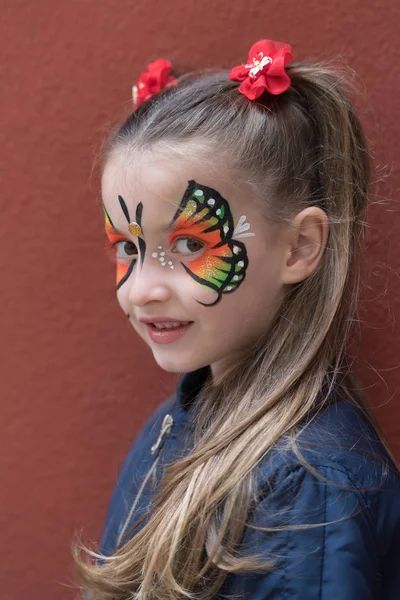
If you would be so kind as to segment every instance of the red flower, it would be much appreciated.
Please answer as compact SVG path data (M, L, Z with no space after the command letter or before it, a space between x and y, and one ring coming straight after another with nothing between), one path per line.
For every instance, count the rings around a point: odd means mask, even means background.
M265 91L275 95L281 94L290 87L291 82L285 68L292 58L291 46L281 42L276 42L269 40L260 40L254 44L250 50L248 57L248 63L233 68L229 74L229 79L242 81L238 89L243 94L251 100L256 99Z
M148 64L147 71L144 71L139 77L136 85L132 86L132 97L135 108L137 108L144 102L160 92L166 87L177 86L177 81L174 77L170 76L171 67L171 63L164 59L160 58L155 61Z

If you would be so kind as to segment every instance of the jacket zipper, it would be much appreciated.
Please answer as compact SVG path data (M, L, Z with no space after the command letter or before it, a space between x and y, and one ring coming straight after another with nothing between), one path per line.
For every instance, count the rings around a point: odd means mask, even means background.
M118 547L124 535L140 499L144 489L151 475L154 474L161 456L161 451L164 446L165 439L170 435L174 421L172 415L166 414L161 425L160 431L157 439L150 450L151 455L157 455L151 467L143 480L136 497L132 504L122 527L119 532L116 545Z

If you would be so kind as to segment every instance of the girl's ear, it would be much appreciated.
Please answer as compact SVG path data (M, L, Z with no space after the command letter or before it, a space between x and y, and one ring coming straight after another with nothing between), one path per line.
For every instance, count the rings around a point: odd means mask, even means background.
M320 208L313 206L305 209L296 215L292 220L289 226L288 231L287 259L283 269L282 278L282 283L287 284L292 284L300 282L307 278L317 267L322 257L326 247L329 231L328 219L326 213Z

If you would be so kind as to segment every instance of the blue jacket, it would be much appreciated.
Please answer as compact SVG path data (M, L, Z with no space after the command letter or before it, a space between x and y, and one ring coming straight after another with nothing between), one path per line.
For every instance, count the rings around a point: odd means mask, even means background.
M400 599L400 476L374 431L357 407L348 400L338 397L304 428L299 439L299 446L307 461L328 479L329 484L318 478L302 465L287 445L269 455L262 464L260 484L262 492L259 503L251 514L250 523L263 526L277 525L284 510L284 524L337 522L312 529L281 531L272 535L246 527L242 549L253 554L265 551L265 558L275 557L278 561L277 569L270 573L229 574L217 597L233 595L250 600L393 600ZM183 376L178 386L176 394L161 405L148 420L128 454L114 490L102 537L101 550L107 555L111 554L138 518L145 513L162 473L162 466L182 456L182 449L191 434L190 415L196 395L207 372L207 367Z

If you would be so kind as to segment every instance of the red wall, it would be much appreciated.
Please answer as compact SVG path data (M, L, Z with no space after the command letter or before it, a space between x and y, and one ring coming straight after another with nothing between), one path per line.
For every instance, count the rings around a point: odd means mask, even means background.
M98 206L98 173L90 174L102 134L130 100L130 87L147 62L159 56L168 57L179 66L233 65L245 60L250 44L264 36L292 43L297 60L345 57L364 81L368 98L364 121L373 145L380 180L390 174L377 188L381 197L394 199L385 207L377 204L371 212L368 290L362 312L362 342L357 360L367 391L398 458L400 425L398 356L400 351L399 328L393 321L399 313L400 222L395 201L400 182L397 164L400 134L398 113L400 89L397 0L382 0L378 5L357 0L301 1L177 0L173 1L84 0L15 0L2 5L0 36L2 45L0 110L1 122L1 271L3 275L0 315L3 347L1 355L1 492L0 597L9 600L74 599L70 543L73 532L82 528L85 539L97 539L116 473L135 433L158 402L172 389L174 378L155 367L148 351L136 339L115 301L113 268L103 255L103 221Z

